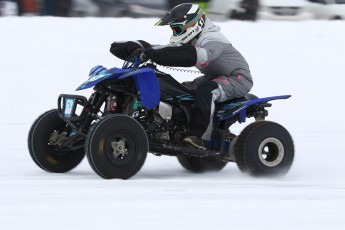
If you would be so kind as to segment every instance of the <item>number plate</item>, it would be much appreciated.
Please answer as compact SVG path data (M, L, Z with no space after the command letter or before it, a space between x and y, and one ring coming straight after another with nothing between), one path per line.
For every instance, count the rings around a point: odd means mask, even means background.
M75 106L75 99L73 98L65 98L64 101L64 107L63 116L67 119L72 118L70 117L74 114Z

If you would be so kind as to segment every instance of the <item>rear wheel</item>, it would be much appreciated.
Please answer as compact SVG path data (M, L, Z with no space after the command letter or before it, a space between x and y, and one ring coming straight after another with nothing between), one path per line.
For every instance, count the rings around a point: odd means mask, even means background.
M86 141L86 149L88 161L95 172L100 176L106 179L118 178L127 179L135 175L141 168L145 161L149 147L147 137L145 132L141 125L134 119L126 115L116 114L104 117L92 126L88 134Z
M186 169L192 172L199 173L210 171L219 171L223 169L226 166L227 162L220 161L213 157L209 157L201 158L195 157L177 156L177 158L180 164Z
M237 138L234 148L235 159L238 166L241 171L250 173L251 175L258 176L268 176L283 175L288 172L293 162L294 156L294 146L292 138L287 130L277 123L266 121L261 121L259 122L255 122L246 127Z
M63 141L68 139L67 133L65 130L66 122L61 119L58 115L58 110L54 109L46 112L39 117L34 123L31 128L29 132L28 139L28 146L30 154L33 160L38 166L44 170L49 172L62 173L69 171L78 165L82 160L85 155L84 148L74 150L62 149L58 147Z

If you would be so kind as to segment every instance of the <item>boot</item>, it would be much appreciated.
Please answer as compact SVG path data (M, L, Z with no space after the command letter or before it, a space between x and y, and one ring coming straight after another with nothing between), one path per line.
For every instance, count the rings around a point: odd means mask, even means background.
M192 147L203 150L207 150L206 149L204 146L203 140L195 136L188 136L183 139L183 141L184 143Z

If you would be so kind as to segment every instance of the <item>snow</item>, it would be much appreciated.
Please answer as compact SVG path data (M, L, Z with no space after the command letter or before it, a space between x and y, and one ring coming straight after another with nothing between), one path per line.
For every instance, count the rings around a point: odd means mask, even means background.
M43 171L31 160L26 144L28 131L34 119L47 110L56 107L58 94L63 93L90 95L91 89L79 92L74 91L87 77L90 69L99 63L107 67L121 66L122 62L109 53L110 44L114 41L142 39L155 44L167 44L170 34L169 28L153 26L157 19L118 19L30 17L26 18L9 17L0 19L1 104L0 123L0 163L0 229L197 229L345 229L345 188L344 145L345 135L343 95L345 48L345 21L320 21L286 22L260 21L256 23L233 21L219 23L224 33L249 62L256 83L251 92L261 97L291 94L291 99L274 101L268 119L280 123L289 130L294 139L296 154L294 163L289 174L282 178L253 178L240 172L234 163L229 163L225 169L217 173L195 174L185 171L174 157L157 157L150 154L140 172L129 180L103 180L93 172L86 159L77 168L66 174L54 174ZM180 81L191 79L199 75L172 71L159 67L172 74ZM234 126L233 132L240 132L247 124Z

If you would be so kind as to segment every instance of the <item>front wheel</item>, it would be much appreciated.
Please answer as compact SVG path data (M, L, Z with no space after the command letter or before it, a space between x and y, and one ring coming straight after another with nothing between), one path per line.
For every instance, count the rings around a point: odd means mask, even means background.
M86 140L86 154L91 167L100 176L106 179L118 178L123 179L127 179L135 175L141 168L145 161L149 147L146 134L142 126L133 118L122 114L117 114L113 115L109 115L101 119L91 127Z
M33 124L29 132L28 139L28 147L31 157L36 164L45 171L59 173L63 173L69 171L77 166L81 162L85 155L84 148L81 148L73 150L63 149L59 148L63 141L68 139L66 128L66 122L61 119L58 115L58 110L54 109L46 112L39 117Z
M259 121L251 124L244 129L238 137L235 144L234 149L235 160L240 170L244 172L247 172L254 176L268 176L285 175L289 170L292 165L294 157L294 146L292 138L287 130L282 126L276 123L268 121Z

